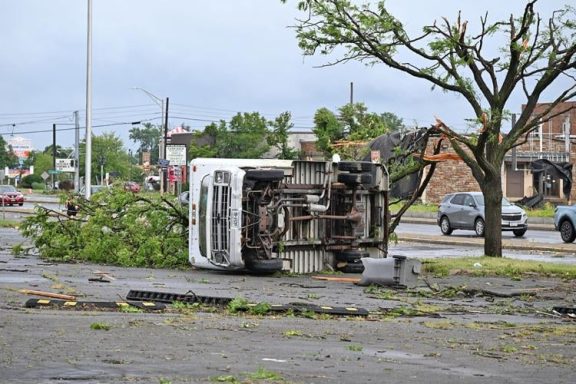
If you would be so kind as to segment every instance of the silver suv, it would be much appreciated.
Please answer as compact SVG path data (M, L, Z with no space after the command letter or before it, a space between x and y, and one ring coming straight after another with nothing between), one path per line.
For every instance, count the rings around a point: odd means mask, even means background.
M444 235L450 235L455 229L474 230L478 236L484 236L485 228L485 214L484 197L482 192L463 192L449 194L444 197L440 203L437 218L437 223ZM511 203L506 198L502 198L502 231L512 231L516 237L520 237L524 235L528 228L527 221L527 214L523 209Z

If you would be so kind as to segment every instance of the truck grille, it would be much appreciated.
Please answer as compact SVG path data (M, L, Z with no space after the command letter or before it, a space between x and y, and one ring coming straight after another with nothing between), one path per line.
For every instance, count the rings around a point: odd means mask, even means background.
M505 221L520 221L521 219L521 214L502 214L502 220Z
M231 188L227 185L214 185L212 207L211 234L211 243L212 259L218 263L229 263L229 250L230 214Z

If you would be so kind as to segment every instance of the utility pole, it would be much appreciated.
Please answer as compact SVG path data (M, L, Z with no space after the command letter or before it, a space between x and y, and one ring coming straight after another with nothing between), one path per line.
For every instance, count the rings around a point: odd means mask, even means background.
M92 151L92 0L87 0L87 59L86 82L86 144L85 167L85 198L90 200L91 194L91 173Z
M79 150L80 134L79 115L78 111L74 111L75 129L75 152L74 159L75 165L74 184L74 188L75 192L79 192L80 188L80 176L79 178L80 170L80 157Z
M100 167L101 178L100 185L105 185L104 182L104 166L106 162L105 157L101 154L98 159L98 160Z
M158 153L159 151L159 159L164 159L165 153L166 138L167 134L168 117L168 98L166 98L166 105L163 99L158 97L145 89L138 87L133 87L132 89L140 90L146 94L152 99L161 107L161 135L158 141L164 141L159 144ZM161 194L163 193L164 189L164 175L165 173L159 163L160 190ZM163 129L164 133L162 133Z
M353 82L351 82L350 85L350 103L352 106L353 102L353 91L354 93L353 86Z
M571 136L570 117L569 115L565 117L564 125L565 145L565 151L567 155L569 159L571 148Z
M52 169L53 170L52 175L52 188L54 191L55 187L55 183L54 172L56 172L56 158L57 154L56 147L56 124L53 124L53 130L52 128L53 136L53 142L52 147L53 145L52 152L53 156Z
M512 169L515 171L517 171L517 150L515 145L512 149L511 154L512 152ZM514 129L515 125L516 125L517 117L515 113L514 112L511 116L511 130Z
M165 117L164 126L164 139L163 148L164 156L166 156L166 149L168 137L168 113L169 103L169 99L167 96L165 106L165 110L164 119ZM165 193L168 189L168 170L165 171L163 176L164 180Z

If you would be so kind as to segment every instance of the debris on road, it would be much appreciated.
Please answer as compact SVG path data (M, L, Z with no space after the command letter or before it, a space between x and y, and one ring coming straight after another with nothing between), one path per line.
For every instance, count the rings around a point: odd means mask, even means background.
M363 286L376 285L400 288L406 288L415 286L418 282L421 271L421 262L415 259L411 259L404 256L391 256L393 257L380 259L368 258L362 258L361 260L364 266L364 270L362 274L362 278L357 285Z
M98 276L100 277L90 278L87 280L90 282L97 282L110 283L111 281L107 279L103 276Z
M91 301L75 301L39 299L29 299L25 304L26 309L27 308L56 307L62 309L79 309L83 310L106 309L120 309L132 306L143 310L156 311L163 310L167 307L165 305L152 302L137 301L133 302L109 302L105 301L101 302Z
M147 300L157 302L168 303L181 302L190 304L197 303L208 305L225 306L232 302L235 299L223 297L199 296L190 291L185 294L169 293L164 292L144 291L130 290L126 297L127 300ZM351 306L341 307L326 305L317 305L306 303L290 303L288 304L273 304L269 305L269 310L275 312L287 312L302 313L311 312L321 314L327 314L343 316L366 316L370 313L365 309ZM246 310L259 305L254 303L246 303Z
M8 268L0 268L0 271L7 272L28 272L28 269L24 269Z
M553 312L560 315L568 317L572 319L576 319L576 307L568 307L556 306L554 307L553 308Z
M343 277L329 276L312 276L312 279L328 281L341 282L352 283L357 284L360 280L360 278Z
M52 298L72 301L76 300L76 297L71 295L60 294L56 293L41 291L24 289L22 289L18 292L29 295L33 295Z

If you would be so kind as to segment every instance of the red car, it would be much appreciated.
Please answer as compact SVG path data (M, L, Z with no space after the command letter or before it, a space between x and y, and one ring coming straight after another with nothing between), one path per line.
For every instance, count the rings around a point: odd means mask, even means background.
M0 205L5 206L9 206L16 205L22 206L24 202L24 198L23 194L18 191L14 186L8 185L0 185Z

